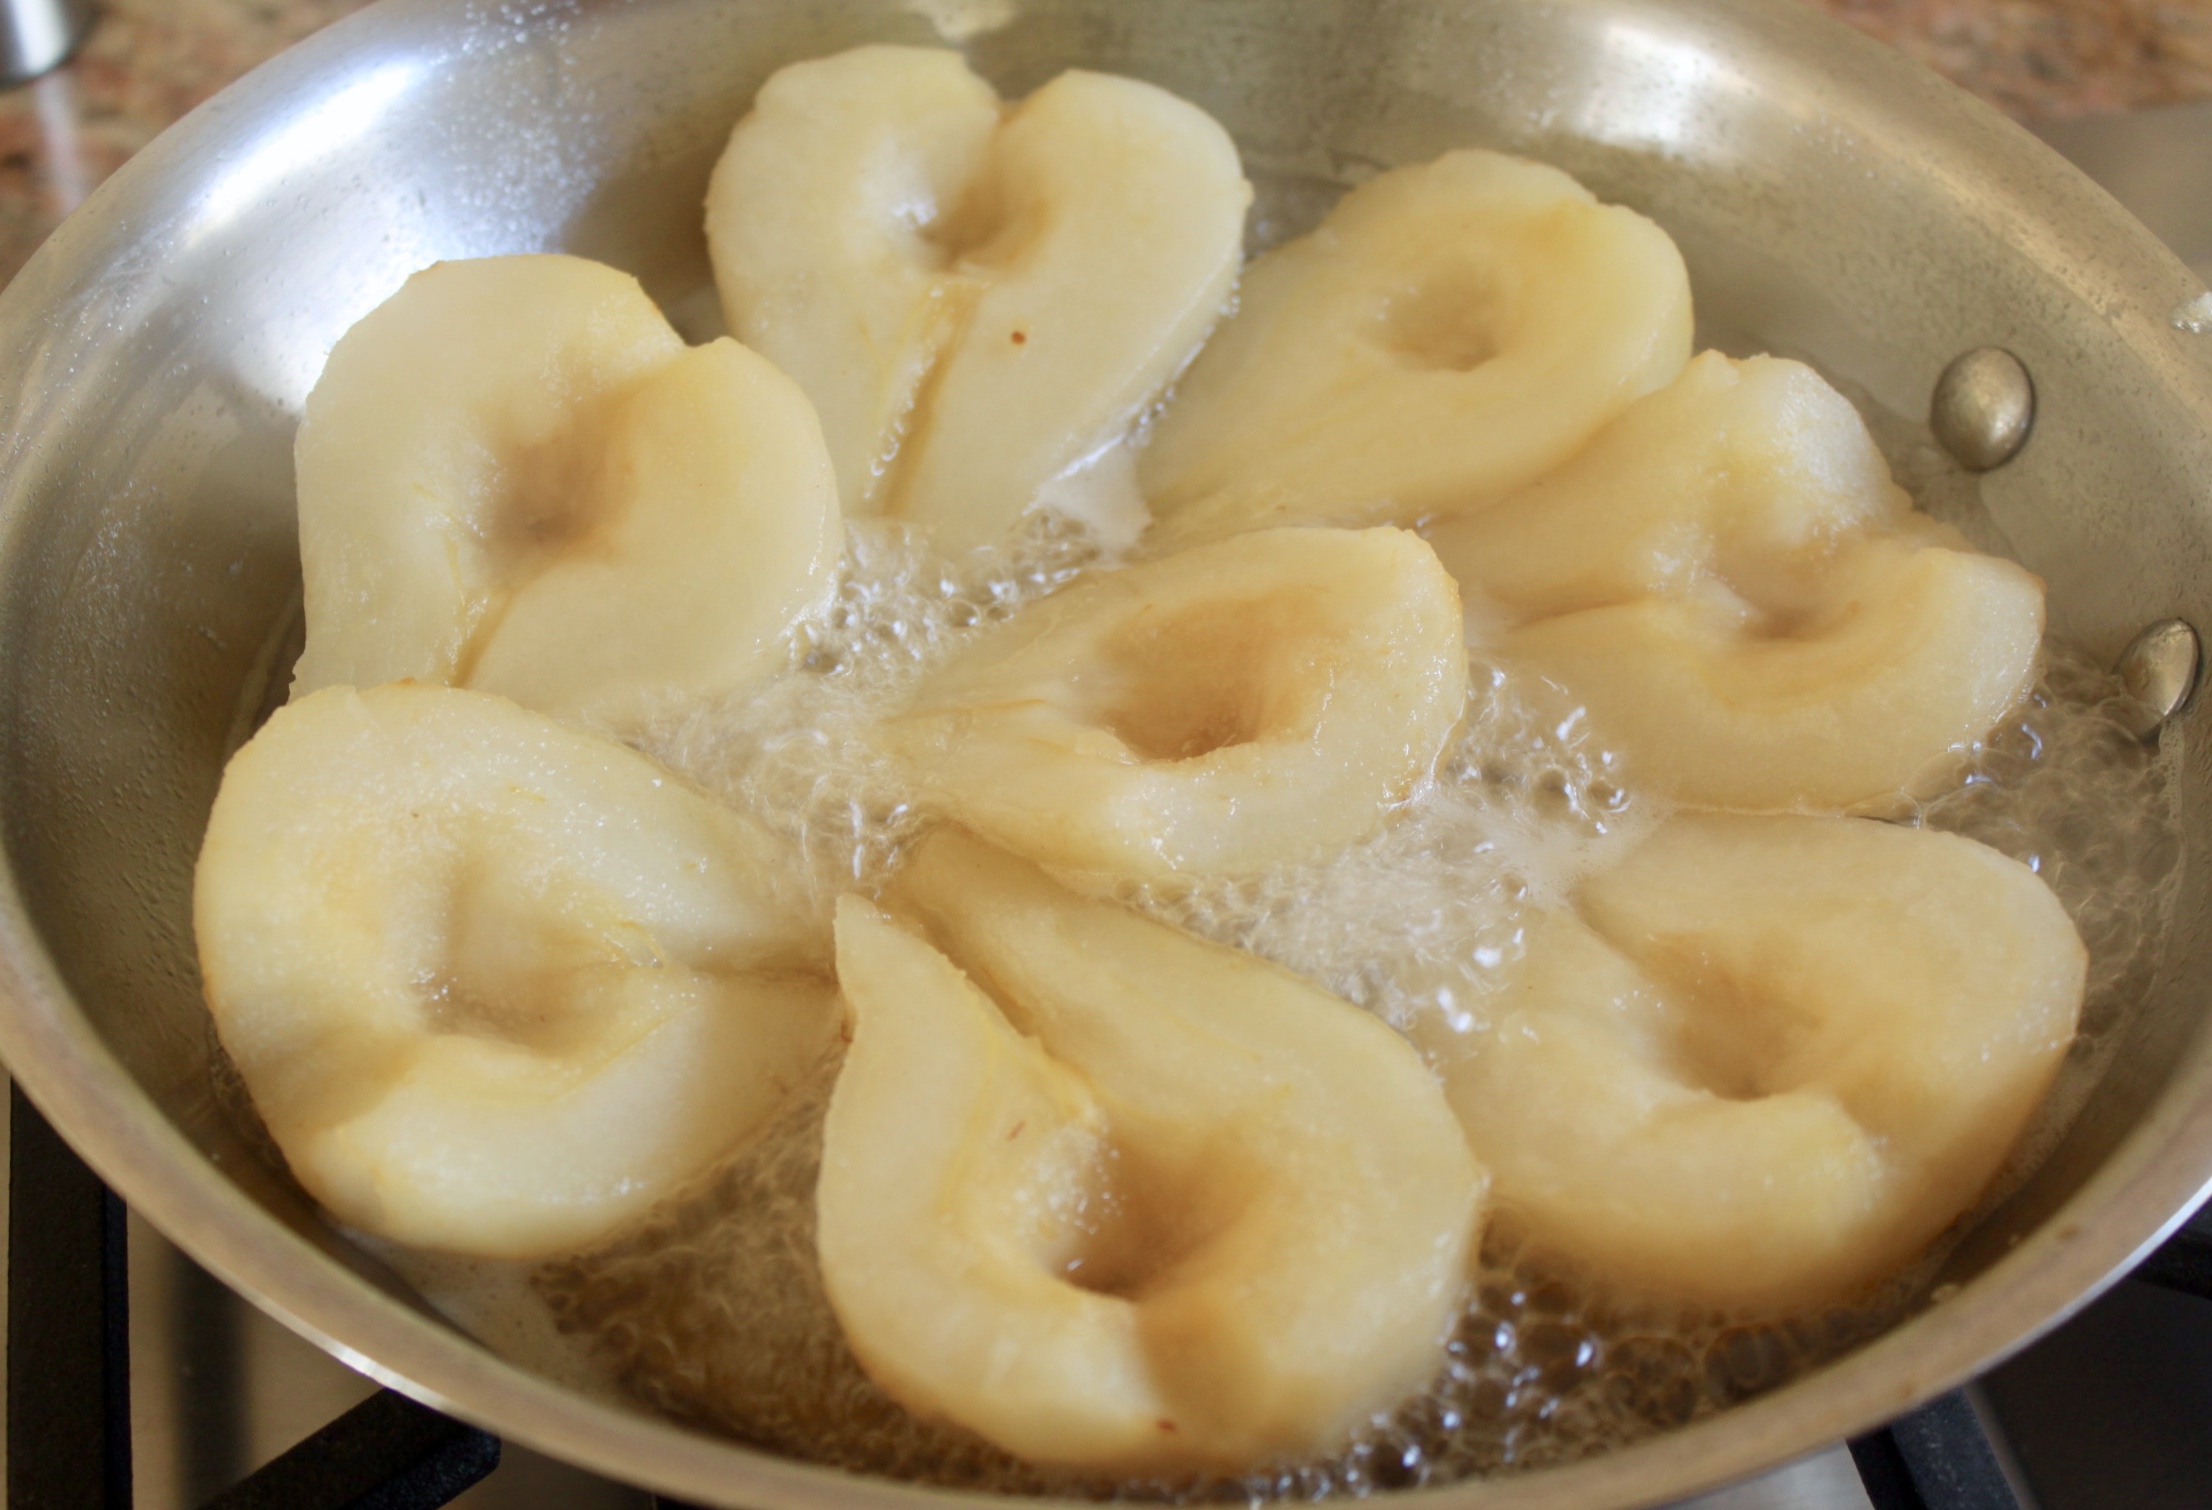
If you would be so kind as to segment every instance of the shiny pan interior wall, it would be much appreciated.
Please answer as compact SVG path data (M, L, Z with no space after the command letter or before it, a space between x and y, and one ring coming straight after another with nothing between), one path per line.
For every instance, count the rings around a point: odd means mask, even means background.
M1213 112L1238 139L1260 191L1254 234L1269 243L1310 224L1347 182L1463 144L1496 146L1553 161L1665 225L1685 251L1708 339L1809 357L1895 413L1919 418L1945 364L1973 346L2004 346L2033 373L2038 416L2027 448L1981 482L1985 503L2024 563L2047 578L2057 632L2108 659L2155 619L2212 624L2212 346L2172 318L2203 286L2087 181L1991 111L1791 0L692 0L385 0L263 68L160 139L91 199L0 298L0 810L7 862L0 906L0 1054L64 1134L133 1204L226 1280L360 1368L473 1421L606 1474L706 1504L788 1507L920 1504L919 1491L778 1461L574 1394L508 1366L451 1330L331 1232L239 1136L219 1101L190 942L189 878L221 763L284 660L298 596L290 443L302 400L335 338L416 269L441 258L561 248L626 267L681 318L708 285L699 204L712 160L761 79L782 63L863 42L964 39L982 73L1013 96L1074 65L1150 78ZM1832 1368L1696 1426L1577 1466L1422 1496L1489 1506L1647 1504L1753 1471L1881 1420L1980 1368L2062 1316L2157 1238L2212 1180L2212 1044L2199 1029L2212 963L2206 788L2212 745L2182 725L2187 887L2152 1001L2065 1144L1950 1262L1959 1293Z

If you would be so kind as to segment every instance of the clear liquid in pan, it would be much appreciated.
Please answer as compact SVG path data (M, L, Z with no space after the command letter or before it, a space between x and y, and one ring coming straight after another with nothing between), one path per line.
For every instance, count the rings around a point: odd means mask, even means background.
M762 1141L618 1241L528 1270L392 1254L395 1264L470 1329L556 1374L777 1451L842 1467L957 1487L1172 1500L1269 1500L1430 1484L1574 1459L1696 1418L1773 1387L1854 1346L1923 1304L1941 1252L1858 1304L1775 1323L1606 1293L1494 1227L1444 1368L1423 1396L1399 1408L1335 1458L1229 1482L1128 1483L1054 1473L1018 1462L962 1430L915 1420L876 1389L857 1366L826 1303L814 1257L812 1198L831 1062ZM1425 1013L1481 1014L1484 994L1518 950L1524 910L1564 901L1576 879L1664 815L1590 738L1565 694L1476 654L1470 713L1438 776L1385 831L1333 860L1232 882L1134 891L1124 899L1157 916L1277 960L1400 1026ZM1087 531L1047 519L1013 550L959 571L934 564L881 524L854 525L851 568L832 614L803 647L796 673L740 701L670 711L638 742L784 835L826 912L839 891L874 887L922 825L892 767L870 750L865 729L965 638L1100 561ZM1991 1199L2016 1183L2060 1137L2108 1059L2155 960L2179 880L2174 739L2149 751L2130 733L2114 681L2055 644L2034 697L1984 743L1957 786L1906 820L1971 835L2037 868L2069 910L2091 951L2090 991L2075 1052ZM1970 487L1945 489L1911 434L1889 427L1893 465L1926 503L1989 545Z

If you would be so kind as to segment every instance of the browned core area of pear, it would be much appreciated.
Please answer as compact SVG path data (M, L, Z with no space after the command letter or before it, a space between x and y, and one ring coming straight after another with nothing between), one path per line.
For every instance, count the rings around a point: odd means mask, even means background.
M1186 610L1141 615L1105 645L1109 695L1100 715L1104 726L1143 760L1186 761L1260 740L1299 721L1313 685L1330 679L1313 675L1339 654L1322 593L1292 588L1252 597L1211 601Z

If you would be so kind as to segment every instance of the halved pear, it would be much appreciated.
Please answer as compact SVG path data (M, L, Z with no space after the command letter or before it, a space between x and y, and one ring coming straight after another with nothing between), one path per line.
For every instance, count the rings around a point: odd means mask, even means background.
M1256 260L1245 276L1238 309L1186 374L1140 460L1140 479L1164 549L1267 524L1407 522L1493 504L1558 466L1632 401L1672 380L1690 356L1691 308L1687 276L1675 245L1655 224L1624 208L1604 205L1557 168L1468 149L1387 173L1352 190L1315 231Z
M1860 543L1835 562L1815 618L1777 630L1727 595L1644 599L1537 621L1513 630L1500 643L1505 656L1565 686L1588 712L1592 737L1624 755L1626 779L1688 803L1749 811L1885 809L1938 786L2032 685L2041 650L2044 593L2037 577L2000 558L1892 537Z
M880 736L907 764L922 804L1028 856L1059 866L1132 878L1247 872L1319 854L1370 833L1430 768L1463 710L1467 678L1458 595L1430 549L1410 532L1286 529L1255 533L1088 579L1028 609L932 675L909 711L886 722Z
M1818 592L1819 575L1837 549L1850 539L1907 528L1912 508L1851 402L1801 363L1763 356L1739 362L1708 351L1695 358L1674 382L1632 405L1564 466L1491 509L1446 517L1423 531L1463 590L1523 620L1641 599L1692 594L1714 575L1758 610L1795 618Z
M617 715L670 693L713 694L736 687L780 665L785 634L832 591L843 538L833 476L807 399L766 361L728 339L687 351L632 277L602 265L567 256L516 256L440 264L416 276L341 338L307 402L297 444L307 640L293 692L410 678L500 692L555 716Z
M1584 883L1574 913L1538 915L1527 934L1525 959L1486 1017L1464 1032L1432 1017L1416 1029L1479 1156L1493 1172L1499 1216L1629 1288L1700 1303L1786 1313L1841 1299L1894 1273L1977 1201L2014 1146L2071 1044L2082 996L2087 955L2064 911L2038 876L1993 850L1955 836L1854 819L1701 815L1674 818L1620 865Z
M773 76L733 135L709 188L707 233L732 330L795 376L824 415L846 508L915 520L948 552L988 543L1007 534L1047 482L1117 438L1188 360L1228 300L1239 264L1243 215L1250 198L1233 143L1204 112L1147 83L1090 73L1064 73L1001 117L995 95L949 51L876 46L790 66Z
M837 906L838 975L853 1021L826 1128L817 1236L825 1284L856 1355L882 1388L920 1414L961 1423L1032 1461L1100 1464L1169 1460L1180 1447L1173 1408L1152 1375L1132 1302L1076 1284L1069 1267L1085 1255L1109 1200L1113 1158L1102 1112L1088 1084L1007 1023L999 1008L936 949L856 896Z
M718 289L730 328L799 382L817 408L848 516L881 512L890 463L921 389L966 313L950 277L955 254L945 234L984 163L1002 117L999 99L955 51L870 45L831 58L794 63L771 75L731 137L709 184L705 218Z
M1507 655L1561 684L1587 707L1593 737L1625 756L1627 778L1689 803L1750 810L1855 808L1890 804L1935 787L2028 690L2037 666L2044 618L2041 582L2011 562L1973 553L1956 533L1913 511L1850 402L1804 365L1762 357L1740 362L1706 352L1671 385L1635 404L1562 469L1489 511L1437 522L1429 537L1473 603L1515 623L1498 646Z
M466 684L554 714L630 710L672 690L699 696L729 691L780 666L792 625L818 609L834 589L842 548L842 523L811 409L798 387L757 354L726 338L686 352L643 381L612 416L585 507L593 522L510 598L483 645Z
M195 879L195 926L208 1001L224 1044L300 1183L344 1222L401 1242L460 1253L522 1259L578 1247L638 1214L753 1133L828 1048L838 1025L819 925L778 875L789 866L765 833L639 755L483 693L399 683L362 692L332 687L287 706L231 760L212 812Z
M1434 1078L1382 1023L1272 965L1057 887L1036 868L947 829L925 841L891 895L954 963L854 901L839 912L839 964L855 1027L826 1130L818 1235L826 1285L855 1350L877 1381L913 1410L954 1420L1035 1461L1134 1471L1194 1467L1233 1471L1337 1445L1352 1428L1428 1382L1458 1313L1484 1186Z

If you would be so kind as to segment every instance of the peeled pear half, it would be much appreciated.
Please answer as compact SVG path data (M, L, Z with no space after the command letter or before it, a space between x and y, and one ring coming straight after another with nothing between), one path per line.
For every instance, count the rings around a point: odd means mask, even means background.
M1499 1217L1629 1289L1708 1304L1783 1313L1840 1300L1895 1273L1978 1200L2015 1145L2072 1041L2083 994L2087 954L2049 887L2019 863L1964 838L1860 819L1699 815L1673 818L1623 863L1583 884L1573 913L1539 915L1527 934L1525 959L1478 1025L1461 1033L1432 1018L1416 1030L1480 1159L1492 1170Z
M1746 602L1778 614L1788 614L1812 591L1839 546L1859 536L1902 529L1914 518L1910 497L1893 483L1885 461L1850 401L1802 363L1765 356L1739 361L1707 351L1694 358L1672 383L1631 406L1567 464L1490 510L1442 518L1423 531L1463 589L1526 621L1653 596L1689 594L1717 574Z
M1256 259L1244 278L1238 311L1190 367L1140 459L1140 479L1163 550L1266 524L1406 522L1488 506L1560 465L1630 402L1672 381L1690 355L1691 300L1680 253L1657 225L1624 208L1604 205L1557 168L1472 149L1386 173L1352 190L1314 232Z
M839 1025L820 926L775 877L788 866L764 833L641 756L484 693L400 683L363 691L330 687L283 708L227 766L195 873L195 926L207 998L224 1046L299 1181L343 1222L401 1243L471 1255L524 1259L576 1248L614 1230L743 1141L826 1052Z
M853 1035L828 1114L817 1228L824 1281L855 1352L876 1381L913 1411L956 1422L1035 1462L1124 1471L1237 1470L1338 1445L1353 1428L1428 1382L1458 1313L1485 1185L1435 1080L1405 1043L1377 1020L1269 964L1060 888L1033 867L945 829L923 844L890 896L923 934L852 897L840 904L837 954Z
M778 667L787 631L831 593L843 543L833 475L807 398L768 362L729 339L688 350L632 277L582 258L529 254L440 264L418 274L341 338L307 401L296 448L307 639L293 694L407 678L496 692L554 716L624 715L665 695L724 693Z
M923 804L1022 854L1057 866L1127 878L1243 873L1321 853L1370 833L1429 770L1463 710L1467 675L1458 595L1427 544L1405 530L1284 529L1250 534L1088 579L1029 608L941 668L879 736L905 761Z
M2044 614L2042 583L2015 563L1972 551L1956 533L1912 511L1850 402L1802 364L1762 356L1741 363L1706 352L1669 387L1638 402L1561 470L1491 510L1435 524L1430 539L1472 602L1501 610L1513 626L1498 644L1504 654L1563 685L1587 707L1594 736L1626 756L1628 777L1688 803L1746 810L1838 810L1885 806L1933 787L2030 689L2039 660Z
M1070 71L1009 108L950 51L873 45L779 70L735 130L710 184L706 220L719 290L732 330L795 377L821 412L846 510L912 519L949 552L1000 539L1033 504L1040 486L1117 438L1188 360L1229 299L1240 261L1243 215L1251 197L1233 143L1205 113L1150 84Z

